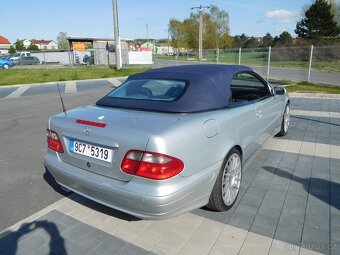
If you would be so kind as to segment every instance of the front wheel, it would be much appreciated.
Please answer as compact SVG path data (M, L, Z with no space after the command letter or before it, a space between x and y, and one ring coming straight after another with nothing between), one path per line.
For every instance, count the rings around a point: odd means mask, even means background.
M230 209L236 201L239 191L241 183L242 171L242 161L240 153L236 148L233 148L228 154L226 158L218 176L212 192L210 196L209 201L207 207L215 211L224 211Z
M287 103L283 116L281 124L281 127L280 132L276 135L279 136L285 136L288 132L289 127L290 123L290 107L289 103Z
M4 64L3 67L5 69L9 69L9 65L8 64Z

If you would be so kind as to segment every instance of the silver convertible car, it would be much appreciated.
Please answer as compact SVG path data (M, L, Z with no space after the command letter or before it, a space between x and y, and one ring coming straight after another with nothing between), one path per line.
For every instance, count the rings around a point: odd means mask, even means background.
M130 76L123 84L109 93L93 105L69 110L51 117L48 123L47 136L48 150L44 162L47 169L62 187L105 205L144 219L165 219L204 206L217 211L223 211L233 207L240 189L243 165L268 138L274 135L284 135L288 132L290 102L286 91L283 87L272 86L250 68L236 65L211 65L201 64L160 68Z

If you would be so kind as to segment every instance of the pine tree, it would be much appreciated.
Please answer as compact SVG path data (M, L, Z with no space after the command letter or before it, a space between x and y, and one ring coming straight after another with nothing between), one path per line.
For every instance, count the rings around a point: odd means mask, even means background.
M297 23L296 27L295 32L299 37L307 39L316 39L322 37L337 37L340 33L340 28L335 21L334 12L332 12L332 6L324 0L316 0L309 8L305 13L305 17Z

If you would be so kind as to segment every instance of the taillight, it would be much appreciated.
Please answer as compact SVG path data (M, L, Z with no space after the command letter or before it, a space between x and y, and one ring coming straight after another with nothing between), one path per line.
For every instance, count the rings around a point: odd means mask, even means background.
M174 176L178 174L183 170L184 166L183 162L176 158L166 155L158 153L138 151L139 150L130 150L125 156L123 160L121 165L121 169L126 173L143 177L153 179L160 180L167 179Z
M48 148L52 150L56 151L60 153L62 153L64 152L62 144L57 133L51 130L47 129L47 138Z

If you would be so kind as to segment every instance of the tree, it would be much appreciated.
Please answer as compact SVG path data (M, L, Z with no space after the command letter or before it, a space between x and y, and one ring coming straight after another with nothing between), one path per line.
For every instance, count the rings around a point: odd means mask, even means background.
M240 35L236 35L234 38L234 46L238 48L243 48L245 47L247 42L249 38L243 33Z
M273 46L274 39L270 33L266 33L265 37L264 35L262 39L261 47L268 47Z
M322 37L337 37L340 33L340 28L335 21L334 12L332 12L332 6L324 0L315 0L315 2L305 11L304 18L297 23L296 27L295 32L299 37L307 39L316 39Z
M68 41L67 38L67 33L65 32L59 32L59 33L57 37L57 41L59 49L68 49L69 47Z
M16 51L22 51L26 49L24 46L23 41L21 41L17 40L15 44L15 47Z
M249 37L244 46L244 48L256 48L258 46L258 42L256 38L254 37Z
M17 52L16 51L15 47L14 47L11 45L8 51L9 54L13 54Z
M209 12L203 14L203 44L204 48L229 48L233 46L233 38L229 34L229 17L227 12L217 9L219 8L211 4ZM199 18L199 13L191 13L190 17L182 21L171 19L169 25L169 32L172 39L172 43L173 47L178 48L189 48L193 49L198 48L198 40Z
M274 39L274 42L275 46L291 46L293 41L293 39L289 32L286 31L282 32L278 37L277 35Z
M33 51L39 51L40 50L38 46L35 44L31 43L29 47L26 49Z

